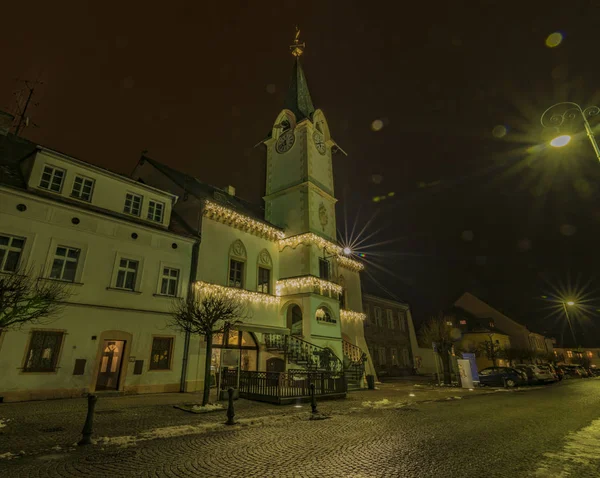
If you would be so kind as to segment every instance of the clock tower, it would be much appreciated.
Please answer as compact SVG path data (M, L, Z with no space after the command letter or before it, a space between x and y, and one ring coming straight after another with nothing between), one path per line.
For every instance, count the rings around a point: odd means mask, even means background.
M297 34L294 44L290 48L294 57L292 74L283 109L276 118L270 136L264 141L267 151L266 194L264 198L266 207L266 220L283 228L287 237L311 232L332 242L336 243L336 225L332 162L332 147L336 148L336 143L332 140L325 116L321 110L314 107L300 60L305 45L299 43Z

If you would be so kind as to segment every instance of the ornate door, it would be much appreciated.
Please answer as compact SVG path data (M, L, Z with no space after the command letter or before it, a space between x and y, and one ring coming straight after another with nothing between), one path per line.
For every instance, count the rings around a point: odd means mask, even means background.
M105 340L103 346L103 351L100 364L96 386L96 390L118 390L119 378L121 369L123 352L125 344L125 341L112 340Z

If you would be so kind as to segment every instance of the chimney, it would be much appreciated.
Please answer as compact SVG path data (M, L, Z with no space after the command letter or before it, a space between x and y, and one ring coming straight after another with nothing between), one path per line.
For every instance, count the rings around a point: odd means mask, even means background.
M231 196L235 196L236 190L235 192L235 187L228 185L225 189L227 193Z

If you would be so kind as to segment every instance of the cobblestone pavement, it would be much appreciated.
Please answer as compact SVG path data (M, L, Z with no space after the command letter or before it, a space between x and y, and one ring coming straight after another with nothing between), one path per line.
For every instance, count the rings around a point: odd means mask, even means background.
M7 453L17 454L21 452L28 454L46 452L57 446L66 448L79 441L87 409L87 400L83 398L0 404L0 418L5 426L0 425L0 455ZM215 424L224 422L225 412L220 411L204 414L190 414L172 407L187 403L199 403L201 398L198 394L164 394L117 396L99 396L94 419L94 437L129 436L162 427L192 425ZM444 399L449 397L485 393L486 389L470 391L452 388L448 389L404 382L400 383L377 384L377 390L350 392L346 400L324 401L320 407L328 413L339 412L362 406L363 401L380 402L387 400L392 404ZM293 406L280 406L238 399L235 404L236 415L240 418L292 415L302 413L307 408L297 408Z
M584 448L598 443L589 443L589 434L597 433L596 441L600 443L600 433L591 425L600 419L600 380L591 379L535 389L527 393L494 393L486 397L478 396L471 400L450 400L445 403L422 403L406 406L354 407L361 399L342 402L352 406L331 408L331 418L324 420L310 420L306 407L286 416L272 416L264 421L247 419L241 425L181 436L137 442L127 447L95 445L0 461L0 476L21 477L251 477L454 477L599 476L600 454L568 448L576 436ZM318 406L325 409L325 402Z

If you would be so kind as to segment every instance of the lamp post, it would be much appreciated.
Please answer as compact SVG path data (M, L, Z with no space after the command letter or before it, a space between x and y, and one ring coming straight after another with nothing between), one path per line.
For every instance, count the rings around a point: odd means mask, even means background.
M573 306L576 304L572 301L562 301L563 308L565 313L570 330L574 341L574 346L577 347L577 341L575 335L570 318L568 311L567 306Z
M555 128L558 132L565 121L573 121L579 114L582 117L586 133L591 143L597 158L600 162L600 149L597 143L591 127L587 118L600 114L600 108L596 106L590 106L584 109L576 103L570 102L562 102L554 105L545 110L540 119L542 126L546 128ZM570 141L571 137L568 135L561 135L554 138L550 143L554 147L562 147L567 145Z

